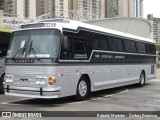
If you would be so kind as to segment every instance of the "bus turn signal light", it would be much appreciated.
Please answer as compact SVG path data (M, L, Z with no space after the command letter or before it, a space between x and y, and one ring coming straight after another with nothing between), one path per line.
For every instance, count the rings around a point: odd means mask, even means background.
M51 85L56 84L57 81L56 78L50 77L48 79L48 84Z

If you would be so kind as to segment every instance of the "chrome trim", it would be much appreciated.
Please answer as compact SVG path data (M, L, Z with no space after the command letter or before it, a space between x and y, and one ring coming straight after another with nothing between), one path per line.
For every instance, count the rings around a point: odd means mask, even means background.
M9 86L9 90L19 90L24 91L22 90L27 91L37 91L35 92L40 91L40 88L36 87L38 88L28 87L21 87L13 86ZM43 91L41 92L56 92L61 90L61 87L53 87L51 88L42 88ZM6 86L5 89L7 89Z
M51 98L58 98L58 95L50 96L46 96L32 95L28 95L15 93L5 93L5 95L13 96L24 97L37 98L43 98L47 99L48 97L48 99Z
M61 93L60 92L61 88L60 87L48 88L36 88L22 87L9 86L5 87L5 95L18 96L26 97L37 98L58 98Z
M139 78L137 77L131 77L133 78L120 79L107 81L99 82L94 83L94 87L100 86L113 84L117 83L130 82L134 81L138 83Z

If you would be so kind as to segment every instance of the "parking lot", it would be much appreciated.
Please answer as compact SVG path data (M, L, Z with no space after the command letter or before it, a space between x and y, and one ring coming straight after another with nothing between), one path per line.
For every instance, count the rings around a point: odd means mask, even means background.
M70 97L55 99L34 99L22 97L14 97L12 96L0 95L0 111L160 111L160 69L157 69L157 79L152 80L147 82L145 87L138 87L135 85L126 86L117 88L100 91L91 94L93 95L88 100L82 101L77 101L73 98L75 97Z

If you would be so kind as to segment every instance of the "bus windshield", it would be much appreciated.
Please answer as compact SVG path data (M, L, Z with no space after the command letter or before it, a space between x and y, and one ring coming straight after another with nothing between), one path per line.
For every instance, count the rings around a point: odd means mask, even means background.
M39 29L37 30L30 30L20 31L14 32L11 41L12 41L11 44L10 48L8 52L7 58L36 58L34 57L41 58L55 58L59 55L58 54L59 45L61 37L61 33L59 30L51 29Z

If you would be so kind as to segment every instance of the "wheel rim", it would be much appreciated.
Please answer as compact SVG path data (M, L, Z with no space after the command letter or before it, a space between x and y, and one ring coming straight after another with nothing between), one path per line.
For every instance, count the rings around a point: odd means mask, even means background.
M81 97L82 95L82 97L86 95L87 91L87 83L85 81L81 81L79 84L78 90L80 95Z
M144 84L145 80L144 76L145 75L141 74L140 81L142 86Z

